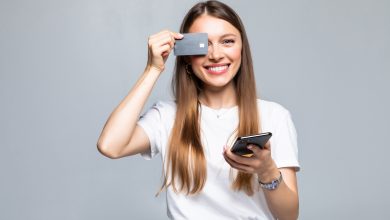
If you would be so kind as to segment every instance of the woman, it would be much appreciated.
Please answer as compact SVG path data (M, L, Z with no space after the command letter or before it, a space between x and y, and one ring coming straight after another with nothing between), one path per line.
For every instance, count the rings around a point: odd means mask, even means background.
M101 153L110 158L119 158L140 153L147 158L160 154L163 158L165 178L162 188L167 190L168 217L175 219L298 219L298 194L296 178L296 172L299 168L297 157L296 133L288 111L281 106L275 103L257 99L254 74L248 40L243 26L238 16L231 8L217 1L200 2L192 7L182 22L180 33L190 33L203 32L208 33L208 54L204 56L185 56L176 58L175 73L172 83L175 101L169 102L158 102L140 118L140 114L151 91L158 78L165 68L165 62L172 50L176 40L182 39L183 35L169 31L162 31L148 38L148 61L144 72L129 93L110 116L98 141L98 148ZM253 151L253 157L245 157L234 154L228 149L236 137L268 131L274 134L265 148L261 149L249 144L247 148Z

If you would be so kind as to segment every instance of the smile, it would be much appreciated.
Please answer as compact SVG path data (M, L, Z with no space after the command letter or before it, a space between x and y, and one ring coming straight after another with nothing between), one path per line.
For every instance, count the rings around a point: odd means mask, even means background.
M224 64L226 65L210 66L205 67L208 73L211 74L222 74L227 72L229 65L230 64Z

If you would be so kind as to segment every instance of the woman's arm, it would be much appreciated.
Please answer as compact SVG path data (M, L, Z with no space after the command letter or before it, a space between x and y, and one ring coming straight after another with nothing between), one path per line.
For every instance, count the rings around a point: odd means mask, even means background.
M279 170L282 174L283 180L276 190L264 190L265 198L266 196L267 203L271 211L276 218L282 220L295 220L298 218L299 210L299 204L297 184L296 175L294 168L283 168L278 170L275 166L277 173L277 177L269 178L267 183L272 181L279 177Z
M167 31L163 31L149 37L148 42L148 61L145 70L137 82L133 87L128 94L114 110L109 117L98 140L97 146L99 151L104 155L110 158L118 158L148 151L150 144L148 138L142 128L137 126L137 122L144 106L159 76L165 67L165 63L174 45L175 39L180 39L183 35Z
M224 154L225 160L234 168L243 172L257 174L259 180L263 183L268 183L279 178L281 172L283 180L276 189L272 190L263 189L267 202L268 206L274 217L280 220L294 220L298 219L299 207L298 191L296 177L294 168L284 168L278 169L275 163L271 157L271 153L268 143L265 149L259 149L258 147L249 145L248 148L253 151L254 155L252 157L248 158L236 155L225 148Z

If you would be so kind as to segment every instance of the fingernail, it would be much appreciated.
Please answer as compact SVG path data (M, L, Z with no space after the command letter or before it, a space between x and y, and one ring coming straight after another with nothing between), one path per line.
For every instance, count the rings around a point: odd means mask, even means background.
M252 149L252 146L250 145L246 148L251 149Z
M224 145L223 147L222 154L224 154L226 150L227 146L228 145Z

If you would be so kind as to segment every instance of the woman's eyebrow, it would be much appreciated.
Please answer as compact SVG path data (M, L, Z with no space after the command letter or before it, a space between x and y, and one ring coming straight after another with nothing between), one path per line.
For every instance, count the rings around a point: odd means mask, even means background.
M219 37L222 38L231 36L235 37L238 36L232 33L228 33L226 34L225 34Z
M237 35L232 33L226 33L228 34L224 34L220 36L215 36L216 38L221 39L227 37L237 37ZM210 38L209 39L210 41Z

